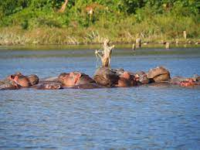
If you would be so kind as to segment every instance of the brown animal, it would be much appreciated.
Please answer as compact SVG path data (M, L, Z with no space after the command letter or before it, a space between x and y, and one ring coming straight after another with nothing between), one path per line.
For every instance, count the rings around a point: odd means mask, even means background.
M13 80L14 82L22 87L30 87L31 85L30 81L29 80L26 76L20 75L21 76L17 75L13 78Z
M30 87L31 85L30 81L29 81L28 77L24 76L22 73L18 72L14 74L7 77L7 81L8 80L15 83L21 87Z
M149 70L148 74L147 72L147 77L153 82L159 82L168 81L170 78L170 72L165 68L161 66L157 67L153 69Z
M96 83L103 86L112 87L118 84L119 76L118 72L117 74L116 71L116 70L108 68L109 67L102 67L98 69L97 69L94 76L94 81L95 79Z
M95 84L95 82L92 78L85 74L80 72L72 72L68 73L64 73L60 74L58 78L59 82L63 83L64 86L69 87L73 87L79 85L84 85Z
M141 72L138 72L134 74L135 78L134 80L139 84L148 84L149 82L149 80L146 73L143 71L139 71Z
M193 79L189 79L186 81L182 81L180 82L180 86L185 87L190 87L195 85L195 83Z
M179 85L183 87L190 87L196 85L198 85L198 81L197 80L196 82L194 78L186 78L178 76L176 77L172 77L174 78L170 79L169 83Z
M35 85L39 83L39 77L38 76L33 74L34 75L31 75L27 76L28 79L31 85L31 86Z
M130 73L126 71L124 71L119 77L119 78L118 82L116 86L119 87L128 87L132 85L132 77Z
M119 78L118 82L116 86L117 87L130 87L131 86L131 82L128 80L124 78Z
M11 81L6 79L0 82L0 90L10 90L19 89L20 88L19 85L18 85L13 81Z
M56 82L41 82L43 83L39 83L39 84L34 86L34 88L38 89L51 90L56 90L64 88L62 87L62 83Z

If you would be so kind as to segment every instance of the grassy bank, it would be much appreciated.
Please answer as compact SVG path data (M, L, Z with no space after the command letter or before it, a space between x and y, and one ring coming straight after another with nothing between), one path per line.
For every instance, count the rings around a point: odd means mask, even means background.
M110 39L112 43L117 44L131 44L135 43L136 38L141 37L143 45L149 45L162 44L166 42L170 42L170 44L177 45L182 45L187 44L196 45L200 44L200 37L192 37L184 38L182 32L177 32L176 36L171 36L166 33L156 33L152 34L138 33L137 30L133 32L132 28L136 28L134 26L131 28L128 28L124 30L118 28L113 31L109 29L99 28L76 29L70 28L63 29L53 28L40 28L29 30L24 30L19 27L0 28L0 45L5 45L9 46L14 45L86 45L101 44L105 38Z
M137 23L134 16L121 18L120 20L115 20L111 22L103 22L100 20L94 24L90 25L89 27L73 26L64 27L60 28L53 26L41 26L32 28L24 29L19 25L12 26L8 27L0 27L0 45L46 45L48 44L53 45L81 45L96 44L101 43L106 38L110 39L114 43L121 43L119 44L128 43L134 43L136 38L141 38L144 43L160 43L168 41L169 42L174 43L178 42L180 44L193 43L191 44L200 43L200 23L195 21L189 17L184 17L178 18L170 16L161 15L159 16L155 16L152 18L147 18L142 21ZM183 33L185 30L187 34L187 38L184 38Z
M61 14L58 10L62 5L64 0L52 1L41 0L19 1L6 0L0 2L0 45L80 45L99 44L106 38L110 39L113 43L120 44L129 43L131 44L135 42L136 38L141 38L144 44L154 44L167 42L181 44L200 44L200 13L199 15L200 3L196 0L174 0L156 1L152 0L146 1L136 0L132 1L126 0L106 1L98 0L88 0L84 1L78 0L74 1L74 0L69 1L65 10ZM186 37L182 36L184 31L187 33ZM87 10L92 10L92 14Z

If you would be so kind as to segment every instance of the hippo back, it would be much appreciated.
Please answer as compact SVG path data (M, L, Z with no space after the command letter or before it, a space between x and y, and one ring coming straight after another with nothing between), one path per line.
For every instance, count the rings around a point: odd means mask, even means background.
M157 67L148 71L147 76L148 78L154 82L158 82L167 81L170 79L170 72L165 68L161 66Z
M87 75L83 73L82 73L80 78L76 84L77 85L88 84L92 83L96 83L92 78Z
M94 76L94 80L97 81L95 82L103 86L114 86L116 83L117 85L117 83L119 79L119 75L113 70L107 67L100 67L102 68L97 69Z

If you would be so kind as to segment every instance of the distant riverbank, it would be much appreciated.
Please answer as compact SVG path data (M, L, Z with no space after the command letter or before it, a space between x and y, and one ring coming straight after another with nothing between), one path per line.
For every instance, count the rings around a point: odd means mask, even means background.
M167 43L174 47L188 47L186 46L192 47L200 45L200 39L196 38L185 38L180 36L176 38L169 38L165 35L162 34L158 35L145 36L141 34L136 34L126 33L129 35L119 36L123 33L114 36L114 35L110 34L109 30L102 31L96 30L90 30L86 31L87 29L82 34L79 29L78 31L72 31L68 29L46 28L41 28L30 30L23 30L17 27L12 27L14 28L8 27L10 28L0 28L0 46L27 46L31 47L40 46L51 45L55 46L68 47L76 45L84 47L95 47L102 44L103 40L106 38L110 39L111 43L118 45L125 45L130 47L134 44L136 40L139 36L142 42L142 47L163 47ZM120 31L123 32L125 31Z
M0 45L0 51L19 51L17 50L24 51L55 51L55 50L57 51L74 50L72 51L81 50L85 51L89 50L93 51L98 49L102 49L102 44L91 44L87 45ZM156 49L163 50L164 53L167 52L167 53L171 51L166 51L166 50L165 45L157 43L142 44L142 47L135 50L132 49L132 45L131 43L121 44L117 43L113 43L115 46L114 51L121 49L125 49L128 51L130 51L130 54L137 54L141 54L139 53L144 51L142 50L146 50L151 53L152 52ZM195 48L198 53L198 49L200 46L200 44L183 44L175 45L177 44L172 44L170 47L170 49L174 50L175 49L179 49Z
M41 45L95 45L101 44L105 38L109 39L113 44L118 45L127 44L132 46L139 37L142 41L142 46L160 45L162 48L164 44L169 45L183 46L188 45L193 46L200 44L200 15L198 2L189 0L181 1L172 1L168 0L164 1L146 1L136 0L132 1L128 0L104 1L83 1L79 0L75 1L71 1L64 3L64 0L42 1L38 0L22 1L15 1L5 0L0 3L0 45L6 46ZM59 11L63 4L66 4L63 10Z

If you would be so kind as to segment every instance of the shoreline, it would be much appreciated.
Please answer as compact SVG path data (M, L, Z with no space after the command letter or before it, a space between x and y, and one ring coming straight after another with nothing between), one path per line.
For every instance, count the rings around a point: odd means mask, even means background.
M16 49L25 50L30 49L30 50L34 49L35 50L53 50L56 48L60 50L69 49L75 49L73 50L80 49L99 49L103 43L92 43L88 44L80 44L76 45L72 44L35 44L14 44L10 45L4 44L0 44L0 50L12 50ZM200 41L198 40L193 40L192 42L184 42L177 44L175 42L171 42L170 44L170 48L196 48L200 47ZM148 42L150 43L143 42L141 48L137 48L137 49L148 48L161 48L166 49L165 46L165 44L158 42ZM135 43L127 42L120 42L122 43L116 42L111 42L111 44L114 44L116 49L121 48L123 48L132 49L132 45Z

